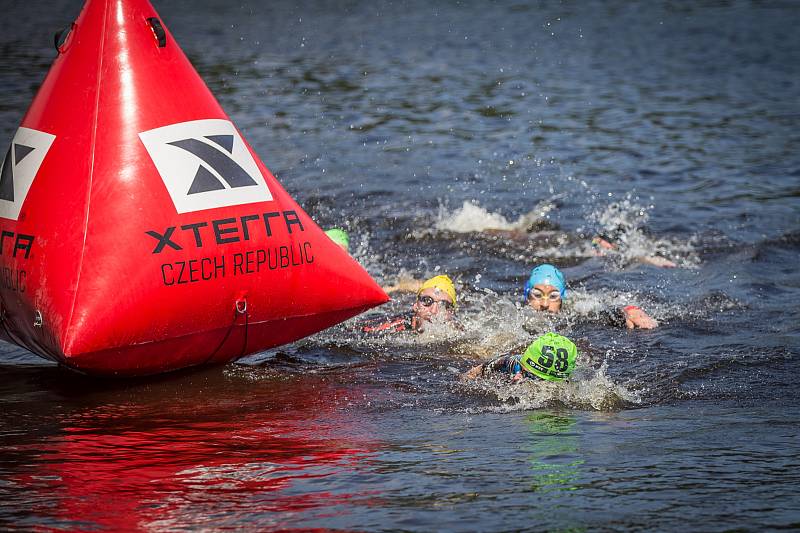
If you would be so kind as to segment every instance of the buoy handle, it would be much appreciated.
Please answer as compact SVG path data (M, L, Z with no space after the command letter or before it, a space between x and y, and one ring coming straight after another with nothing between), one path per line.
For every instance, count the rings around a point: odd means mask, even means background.
M162 48L166 46L166 33L159 19L155 17L151 17L146 19L147 20L156 38L158 43L158 47Z
M71 32L76 25L72 22L70 25L63 28L57 31L54 35L54 45L58 53L64 52L65 46Z

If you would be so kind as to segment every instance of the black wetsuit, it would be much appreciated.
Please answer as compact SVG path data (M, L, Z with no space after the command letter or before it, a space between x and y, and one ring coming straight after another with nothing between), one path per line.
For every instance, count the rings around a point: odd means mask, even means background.
M519 362L519 356L511 355L504 355L496 358L482 364L481 370L483 375L488 371L507 373L511 375L515 375L524 370Z
M359 330L363 333L369 333L373 334L380 333L388 333L413 331L412 324L413 312L407 312L402 314L390 317L378 318L366 321L359 325Z
M484 375L488 372L495 372L507 374L513 377L519 374L528 379L537 381L542 379L528 371L519 364L520 355L504 355L491 360L481 365L481 374Z
M596 318L588 316L584 319L588 322L600 322L611 327L626 328L626 315L622 307L608 307L599 311ZM553 314L554 329L557 330L567 325L567 318L560 314ZM522 327L526 332L537 335L540 334L540 326L535 323L525 323ZM545 311L539 311L542 313L548 313Z
M599 314L601 320L611 326L625 328L626 326L626 314L622 307L614 307L612 308L604 308Z

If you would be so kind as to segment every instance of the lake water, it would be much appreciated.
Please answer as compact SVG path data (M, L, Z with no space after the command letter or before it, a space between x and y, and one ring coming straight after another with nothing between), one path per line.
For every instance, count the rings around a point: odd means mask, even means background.
M253 530L298 529L389 531L645 530L756 531L800 528L800 39L800 3L779 1L633 2L239 2L178 0L153 2L162 19L265 164L321 226L347 228L353 254L380 283L447 272L456 281L463 332L441 327L423 334L368 338L355 334L352 322L276 350L250 356L236 364L132 381L99 380L75 375L10 344L0 346L0 528L23 530ZM3 2L7 23L0 37L0 138L10 140L54 56L52 33L78 15L79 1ZM493 377L468 384L458 376L480 360L524 348L536 333L555 328L576 341L582 354L570 384L512 384ZM566 313L553 320L520 308L521 287L531 267L545 260L561 266L569 284ZM627 303L641 305L661 323L655 331L612 328L599 318L603 309ZM598 258L588 241L597 233L614 235L622 250ZM413 302L413 294L403 293L369 316L402 312ZM670 258L679 268L662 269L636 261L647 254ZM488 230L529 228L543 230L514 239Z

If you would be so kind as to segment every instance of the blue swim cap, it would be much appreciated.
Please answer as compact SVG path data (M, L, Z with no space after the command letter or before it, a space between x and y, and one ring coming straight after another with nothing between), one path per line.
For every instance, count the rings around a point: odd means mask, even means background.
M530 276L525 285L524 290L524 297L523 301L527 302L529 294L535 284L546 284L555 287L559 292L563 300L566 295L566 289L565 278L562 272L557 268L549 264L543 264L532 269Z

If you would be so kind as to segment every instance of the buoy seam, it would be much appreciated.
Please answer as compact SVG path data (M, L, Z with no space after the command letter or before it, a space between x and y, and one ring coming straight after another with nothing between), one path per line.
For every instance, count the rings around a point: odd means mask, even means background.
M244 327L246 324L237 324L235 321L230 325L197 330L179 335L160 339L155 339L138 342L132 342L116 346L109 346L96 350L92 350L88 352L72 353L64 354L70 357L74 357L86 354L135 346L138 347L159 343L167 341L187 338L196 335L200 335L228 329L232 331L236 327ZM280 322L293 319L315 316L319 316L320 313L307 313L275 318L253 322L248 320L247 327L255 326L272 322ZM341 309L332 310L325 313L346 312L357 310L365 310L375 306L360 305ZM201 362L197 365L202 365L205 363ZM222 342L227 341L227 336Z
M104 3L101 31L95 97L94 113L92 127L90 146L91 159L89 172L84 223L83 237L73 300L65 332L64 346L67 353L67 341L72 344L72 330L75 308L79 294L79 288L82 274L88 229L88 223L91 204L95 158L96 140L99 111L100 90L103 66L104 52L108 14L108 0Z

